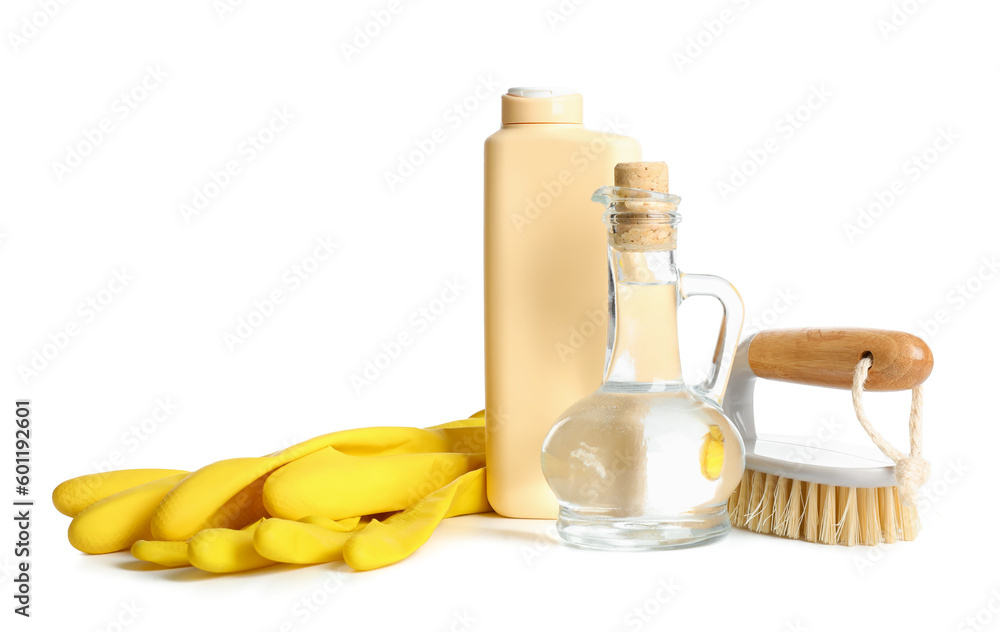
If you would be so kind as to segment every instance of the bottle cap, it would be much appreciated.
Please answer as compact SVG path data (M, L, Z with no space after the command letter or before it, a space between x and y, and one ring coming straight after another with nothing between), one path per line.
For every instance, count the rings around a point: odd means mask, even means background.
M501 112L502 124L529 124L536 123L582 124L582 96L569 88L523 87L510 88L501 98Z

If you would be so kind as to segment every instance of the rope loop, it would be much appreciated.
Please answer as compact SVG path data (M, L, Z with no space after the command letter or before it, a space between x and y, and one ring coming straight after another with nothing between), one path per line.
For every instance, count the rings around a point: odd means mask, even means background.
M895 465L895 478L900 491L900 498L903 503L911 506L916 504L919 490L927 481L930 475L930 464L922 455L922 424L923 402L922 385L918 385L912 389L909 425L910 454L904 454L889 443L873 426L865 412L862 403L862 395L872 361L871 355L865 355L857 364L853 376L852 395L855 412L860 423L873 442Z

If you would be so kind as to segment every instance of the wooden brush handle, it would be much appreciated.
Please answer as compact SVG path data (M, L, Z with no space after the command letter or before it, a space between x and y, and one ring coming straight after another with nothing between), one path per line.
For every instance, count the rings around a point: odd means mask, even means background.
M871 391L887 391L908 390L924 382L932 370L933 358L928 345L918 337L904 332L873 329L775 329L760 332L753 338L748 351L749 365L754 374L761 378L835 388L848 389L852 387L853 373L858 362L864 355L871 354L872 363L864 389Z

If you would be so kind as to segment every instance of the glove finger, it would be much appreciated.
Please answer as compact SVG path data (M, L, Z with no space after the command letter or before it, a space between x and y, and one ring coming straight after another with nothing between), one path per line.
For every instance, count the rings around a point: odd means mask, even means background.
M166 567L177 567L190 566L187 550L189 546L187 542L140 540L132 545L130 553L137 559L157 564Z
M57 510L70 517L74 517L87 507L103 499L122 491L156 480L179 474L187 474L187 471L168 469L129 469L84 475L65 481L55 488L52 494L52 502Z
M401 510L465 473L484 466L483 454L445 453L426 453L365 457L357 457L346 455L332 448L325 448L289 464L274 472L265 483L263 495L264 506L271 516L294 520L315 514L337 519Z
M259 521L241 530L219 528L200 531L188 543L188 559L191 564L199 569L214 573L233 573L265 567L277 563L258 554L253 545L254 533L263 521Z
M347 541L343 553L344 559L354 570L370 570L398 562L411 554L426 542L442 519L462 513L469 513L476 510L490 511L486 497L486 471L484 467L461 476L442 488L428 495L409 508L398 514L389 517L383 522L374 521Z
M205 528L238 527L263 515L255 503L256 495L250 494L248 503L235 508L226 505L238 497L241 491L257 482L264 485L263 479L281 467L331 446L338 446L338 451L357 456L373 456L387 454L454 452L483 452L484 430L475 428L460 428L433 430L399 427L375 427L340 431L319 436L265 457L228 459L211 464L194 472L164 498L152 521L152 532L157 540L186 540ZM350 512L339 517L363 515L356 512Z
M342 553L345 542L353 535L350 531L344 532L334 532L316 524L272 518L264 521L254 532L253 545L258 554L273 561L295 564L315 564L326 563L342 559Z
M151 539L150 525L151 517L162 500L186 475L182 473L131 488L110 496L91 505L82 511L74 518L69 527L68 536L72 546L85 553L96 554L108 553L127 549L139 539Z

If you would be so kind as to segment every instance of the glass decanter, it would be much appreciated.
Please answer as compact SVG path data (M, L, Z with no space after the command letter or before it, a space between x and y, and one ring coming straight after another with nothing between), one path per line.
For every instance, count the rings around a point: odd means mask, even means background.
M603 219L609 231L609 330L604 383L597 391L568 408L553 426L543 445L542 471L560 504L557 531L566 542L584 548L649 550L692 546L720 539L730 532L726 501L741 479L744 467L744 447L739 434L720 406L743 322L743 302L733 286L717 276L680 273L676 264L676 229L680 220L678 195L622 187L602 187L591 198L607 207ZM685 298L696 295L714 296L723 304L721 329L708 377L701 384L689 385L683 379L678 350L677 308Z

